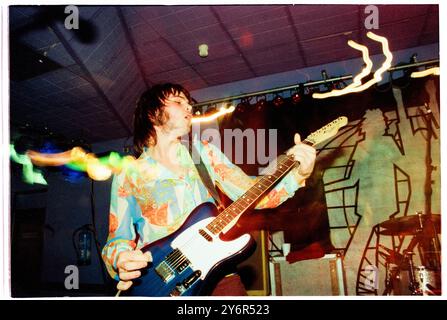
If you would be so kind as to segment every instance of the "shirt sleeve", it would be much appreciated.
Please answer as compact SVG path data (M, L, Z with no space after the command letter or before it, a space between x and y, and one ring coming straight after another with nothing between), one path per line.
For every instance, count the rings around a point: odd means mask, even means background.
M228 197L234 201L243 195L261 176L257 177L249 176L239 167L231 162L217 147L210 143L204 142L200 143L202 159L214 181ZM259 201L254 209L261 209L274 208L293 196L297 189L305 185L305 179L298 174L297 168L294 168L278 182L276 186Z
M128 179L124 169L121 173L113 176L111 191L110 209L109 218L109 232L107 241L102 251L102 257L108 271L112 278L119 280L116 264L118 255L121 252L135 249L136 245L135 240L136 235L133 223L135 214L136 200L132 194Z

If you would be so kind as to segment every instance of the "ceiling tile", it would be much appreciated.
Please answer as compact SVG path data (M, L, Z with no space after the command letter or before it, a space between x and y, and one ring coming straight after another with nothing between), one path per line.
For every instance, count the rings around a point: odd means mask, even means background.
M155 32L151 26L146 23L142 23L130 28L130 32L134 41L136 45L140 45L145 43L148 42L156 40L160 38L160 35L156 32Z
M355 11L348 11L348 12L335 16L328 17L323 20L317 20L310 22L303 22L294 25L297 31L301 40L305 40L314 38L325 37L329 35L337 34L345 32L354 31L354 32L359 29L358 20L358 13Z
M245 51L257 49L264 48L281 44L288 43L292 44L296 43L296 39L294 36L293 29L292 25L284 28L278 29L274 29L265 32L254 34L249 31L245 30L239 30L237 35L233 34L235 40L242 51Z
M424 5L415 5L377 5L379 12L379 22L381 26L385 24L423 15L425 15L430 8L430 6Z
M241 57L225 57L227 58L218 59L213 61L205 62L196 65L195 68L197 71L203 75L210 75L223 72L230 72L238 70L248 70L247 65Z
M227 29L231 31L231 30L250 27L254 29L258 29L261 31L265 31L272 26L279 28L289 25L287 18L287 13L284 6L267 6L262 10L257 12L255 11L247 15L241 14L239 13L230 15L225 13L221 14L218 13L223 23Z
M149 20L164 18L169 19L171 18L168 16L174 15L175 11L175 9L174 11L175 6L162 5L162 6L158 5L154 5L152 6L133 6L134 10L140 14L144 19Z
M211 45L212 44L230 40L230 39L221 27L222 26L216 25L210 25L212 26L208 26L191 31L191 33L194 37L198 43L206 43Z
M179 35L185 32L189 31L187 26L183 23L181 19L178 19L176 15L172 15L167 19L163 18L159 18L148 20L148 23L153 29L158 34L163 37L167 37L172 36Z
M257 50L253 50L248 52L245 52L244 55L252 66L268 63L271 63L276 61L296 59L297 62L301 60L298 49L296 45L295 46L288 44L284 44L282 45L274 46L261 49Z
M185 67L185 63L175 53L174 55L170 55L162 57L157 57L153 59L147 59L143 62L142 66L145 74L150 75L156 74L167 71L174 70Z
M266 61L264 64L254 65L252 67L256 73L259 76L272 74L287 71L295 70L300 68L305 67L303 62L301 59L292 57L288 59L277 61Z
M146 61L154 59L161 58L168 56L176 55L176 53L166 41L162 39L156 39L158 40L148 41L143 43L137 46L139 52L142 56L144 60L142 61Z
M289 6L292 17L294 24L314 23L314 28L318 28L320 26L325 25L326 19L330 19L337 16L348 14L354 14L358 12L360 6L354 5L325 5L316 4L314 5L301 5Z
M191 31L204 28L210 26L219 24L211 10L209 6L185 6L183 7L178 7L176 11L175 10L175 15L179 21L181 21L187 28L187 29Z
M215 85L246 79L253 78L253 74L248 70L240 69L238 70L227 70L220 73L205 75L203 77L209 85Z
M341 35L330 37L324 39L320 39L308 41L301 43L307 59L318 53L324 51L332 50L337 49L348 51L356 52L361 56L361 52L350 47L347 43L351 38L347 36Z
M262 14L267 14L279 8L286 7L282 5L229 5L227 6L213 6L214 10L218 13L221 18L227 21L230 20L241 19L239 18L244 17Z

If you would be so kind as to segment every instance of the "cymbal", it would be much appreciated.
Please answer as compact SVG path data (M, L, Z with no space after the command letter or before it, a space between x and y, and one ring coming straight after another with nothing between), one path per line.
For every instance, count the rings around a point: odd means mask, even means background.
M379 226L385 230L380 231L380 234L387 235L416 235L421 228L419 217L419 215L411 215L408 216L390 219L379 224ZM423 226L422 231L426 233L432 222L435 229L436 233L440 234L440 230L441 216L438 214L433 214L429 215L425 214L420 216L422 221Z

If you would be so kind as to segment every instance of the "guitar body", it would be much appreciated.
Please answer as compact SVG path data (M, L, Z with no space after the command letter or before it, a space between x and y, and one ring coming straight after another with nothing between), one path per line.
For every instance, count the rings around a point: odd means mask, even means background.
M255 242L249 234L245 234L231 241L222 240L218 235L214 235L205 227L217 217L218 211L213 203L207 202L195 208L179 230L174 233L147 246L142 248L143 252L150 251L153 259L152 263L146 270L142 270L142 276L135 282L128 294L135 296L190 296L207 294L224 273L226 266L230 264L233 265L243 260L252 253L255 247Z

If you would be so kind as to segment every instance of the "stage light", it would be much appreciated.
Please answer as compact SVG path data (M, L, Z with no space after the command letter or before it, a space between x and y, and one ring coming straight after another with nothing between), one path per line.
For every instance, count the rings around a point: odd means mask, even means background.
M267 102L265 96L259 96L261 97L257 97L257 101L255 105L255 109L256 111L260 111L264 110L267 105Z
M246 107L247 107L245 103L243 102L239 102L237 106L235 112L237 114L241 114L245 112L246 111Z
M297 104L300 103L302 98L298 91L296 91L292 94L291 99L293 104Z
M284 103L284 99L279 95L275 95L277 96L273 99L273 103L276 108L277 108L281 107Z

